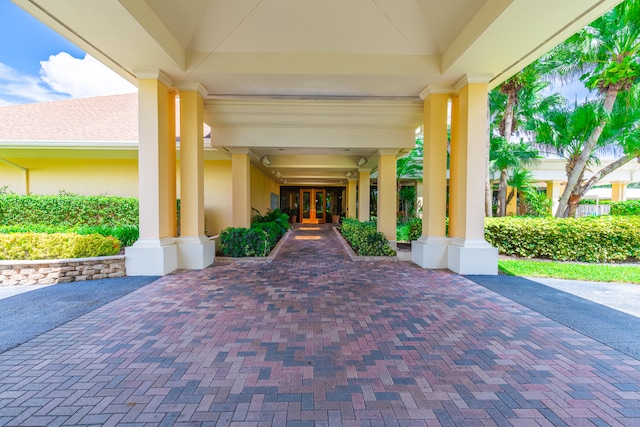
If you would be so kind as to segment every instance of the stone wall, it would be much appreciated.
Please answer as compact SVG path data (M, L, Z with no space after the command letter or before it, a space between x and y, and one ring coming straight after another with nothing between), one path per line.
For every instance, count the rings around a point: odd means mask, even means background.
M125 276L125 267L124 254L115 256L58 260L0 261L0 286L29 285L42 285L76 281L93 280Z

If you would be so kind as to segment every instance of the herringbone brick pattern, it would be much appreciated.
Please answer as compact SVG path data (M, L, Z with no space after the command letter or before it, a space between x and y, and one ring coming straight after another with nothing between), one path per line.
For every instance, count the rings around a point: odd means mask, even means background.
M533 426L640 425L640 362L556 323L450 272L424 270L408 262L352 262L346 257L329 227L299 227L273 263L237 262L218 264L206 270L174 274L0 355L0 425L104 425L329 426Z

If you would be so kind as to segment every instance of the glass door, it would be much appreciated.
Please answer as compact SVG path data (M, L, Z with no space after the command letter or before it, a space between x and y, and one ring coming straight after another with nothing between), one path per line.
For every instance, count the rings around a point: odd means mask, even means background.
M326 222L326 190L322 189L300 189L300 198L301 202L300 207L300 215L301 223L321 224Z

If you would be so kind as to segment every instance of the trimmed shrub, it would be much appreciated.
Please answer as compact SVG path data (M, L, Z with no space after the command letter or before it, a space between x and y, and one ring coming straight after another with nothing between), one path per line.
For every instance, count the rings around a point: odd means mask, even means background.
M234 257L266 256L270 251L269 238L267 232L262 229L254 228L233 228L229 227L222 231L219 238L219 249L221 254L225 256Z
M352 218L345 218L342 223L340 230L343 236L357 254L361 256L396 256L396 251L389 246L389 243L383 233L377 231L376 224L372 222L361 222Z
M62 233L74 233L82 235L95 234L99 234L103 236L110 236L116 238L121 242L121 246L130 246L139 238L139 230L137 226L123 226L119 227L101 226L85 226L76 228L63 226L50 226L39 224L32 224L30 225L22 225L0 226L0 234L21 233L43 233L47 234Z
M516 217L486 218L485 223L485 237L488 242L497 247L502 254L531 258L545 258L564 261L606 262L640 258L640 217L626 217L602 216L598 217L569 218L565 219L551 218L520 218Z
M71 227L82 226L130 226L138 224L138 200L134 198L111 197L105 196L81 196L73 195L41 196L35 195L25 196L6 194L0 196L0 225L39 224L45 224L51 226L67 226Z
M15 233L11 234L0 234L0 260L33 260L79 258L116 255L120 250L120 243L117 239L96 234L84 235L69 233L46 234L40 233Z
M98 234L104 236L110 236L116 238L121 242L121 247L132 246L139 237L139 228L136 226L86 226L84 227L73 228L73 232L81 235Z
M623 216L640 216L640 200L628 200L630 201L613 202L611 205L610 215Z

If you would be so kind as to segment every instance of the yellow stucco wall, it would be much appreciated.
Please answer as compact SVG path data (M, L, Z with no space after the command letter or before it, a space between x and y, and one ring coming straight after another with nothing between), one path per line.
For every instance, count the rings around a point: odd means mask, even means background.
M250 191L251 207L257 209L263 216L271 207L271 193L280 194L280 185L273 180L258 169L251 165L250 176Z
M217 160L205 160L204 165L204 193L205 219L206 225L205 230L208 235L215 235L219 234L221 230L231 225L232 219L231 168L231 161Z
M29 170L29 178L30 194L45 195L58 194L61 190L82 195L110 195L132 197L138 197L137 159L90 159L42 158L21 158L19 159L6 159ZM24 194L24 172L16 168L0 163L0 187L9 185L9 190L18 194Z

